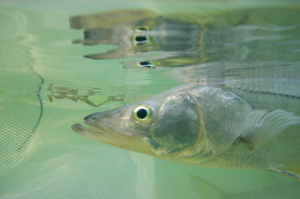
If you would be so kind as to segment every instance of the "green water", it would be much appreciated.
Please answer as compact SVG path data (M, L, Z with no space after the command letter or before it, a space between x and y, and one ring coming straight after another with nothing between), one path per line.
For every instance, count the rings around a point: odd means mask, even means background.
M120 62L127 59L94 60L84 58L83 55L101 53L118 48L113 45L104 45L84 46L80 44L72 44L73 40L83 39L83 30L75 30L70 28L69 20L71 16L126 8L149 9L158 13L199 12L263 5L293 5L298 2L249 1L189 1L185 2L157 1L7 1L0 1L0 116L0 198L152 198L161 199L200 198L190 185L189 175L198 176L229 192L242 192L256 189L259 173L254 171L233 170L206 168L175 163L120 149L93 141L73 133L70 127L75 123L82 122L84 117L92 113L113 109L135 101L149 97L195 79L202 80L208 77L208 81L220 81L220 71L213 68L214 64L206 65L205 70L183 68L179 69L145 70L125 70ZM299 51L299 27L285 39L291 49ZM298 62L291 51L290 56L279 58L281 62L275 70L281 72L286 61L294 70ZM240 61L251 59L251 54L244 48L238 56ZM228 67L225 72L233 75L242 73L239 65L237 69ZM266 75L258 69L255 74L261 76ZM280 176L281 181L290 182L290 179ZM276 43L276 34L272 32L273 42ZM222 52L216 50L217 56L222 56ZM265 61L270 61L272 57L266 57Z

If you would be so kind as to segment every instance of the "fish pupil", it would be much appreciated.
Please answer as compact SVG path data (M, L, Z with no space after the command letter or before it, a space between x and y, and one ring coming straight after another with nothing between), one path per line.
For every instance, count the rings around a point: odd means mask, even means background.
M142 31L146 31L148 30L144 27L140 27L139 29L138 27L138 30Z
M137 112L137 117L141 119L145 119L146 118L148 113L147 110L143 109L139 109Z
M147 40L146 36L138 36L135 38L136 42L145 42Z
M151 62L149 61L142 61L144 62L140 62L139 64L144 67L151 68L153 66Z

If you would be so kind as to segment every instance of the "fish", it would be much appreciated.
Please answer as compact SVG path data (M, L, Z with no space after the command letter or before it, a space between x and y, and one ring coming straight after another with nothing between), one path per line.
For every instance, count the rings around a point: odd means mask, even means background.
M94 113L85 117L83 122L90 127L83 126L78 123L71 126L72 130L76 133L100 142L121 148L180 163L208 167L234 169L242 169L273 172L287 176L297 180L300 180L300 102L298 80L272 79L258 79L233 80L226 85L206 85L193 83L182 85L152 97L109 111ZM256 90L257 85L261 85L260 90ZM276 85L281 85L279 89L275 90Z
M285 183L281 181L277 178L267 173L265 173L260 175L257 187L254 191L248 191L237 193L233 193L227 192L208 182L198 177L194 176L189 176L190 180L190 184L191 184L193 188L200 197L204 199L263 199L269 198L276 199L283 199L287 198L292 199L298 199L299 197L300 184L298 181L294 181L291 183Z

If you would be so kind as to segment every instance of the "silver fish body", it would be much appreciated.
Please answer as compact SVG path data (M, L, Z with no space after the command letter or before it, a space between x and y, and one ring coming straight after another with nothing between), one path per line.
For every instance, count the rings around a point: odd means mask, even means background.
M245 169L270 171L282 174L299 180L300 160L300 146L299 141L300 135L299 98L295 93L282 94L267 90L258 92L252 91L249 86L245 88L237 82L233 82L225 87L210 87L198 85L184 85L165 92L151 98L134 103L115 110L91 114L85 118L85 123L93 127L92 129L84 127L79 124L74 124L72 128L74 132L95 140L118 147L143 153L164 159L189 164L223 168ZM276 103L272 103L275 99Z

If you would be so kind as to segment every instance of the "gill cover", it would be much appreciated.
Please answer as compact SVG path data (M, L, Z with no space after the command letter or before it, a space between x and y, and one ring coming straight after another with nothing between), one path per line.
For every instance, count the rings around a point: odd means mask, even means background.
M197 106L194 100L189 93L185 92L166 98L165 100L157 111L157 117L150 126L149 130L149 134L144 138L146 142L154 153L158 155L161 155L175 152L193 145L196 139L198 131L199 125L199 121L197 113Z

